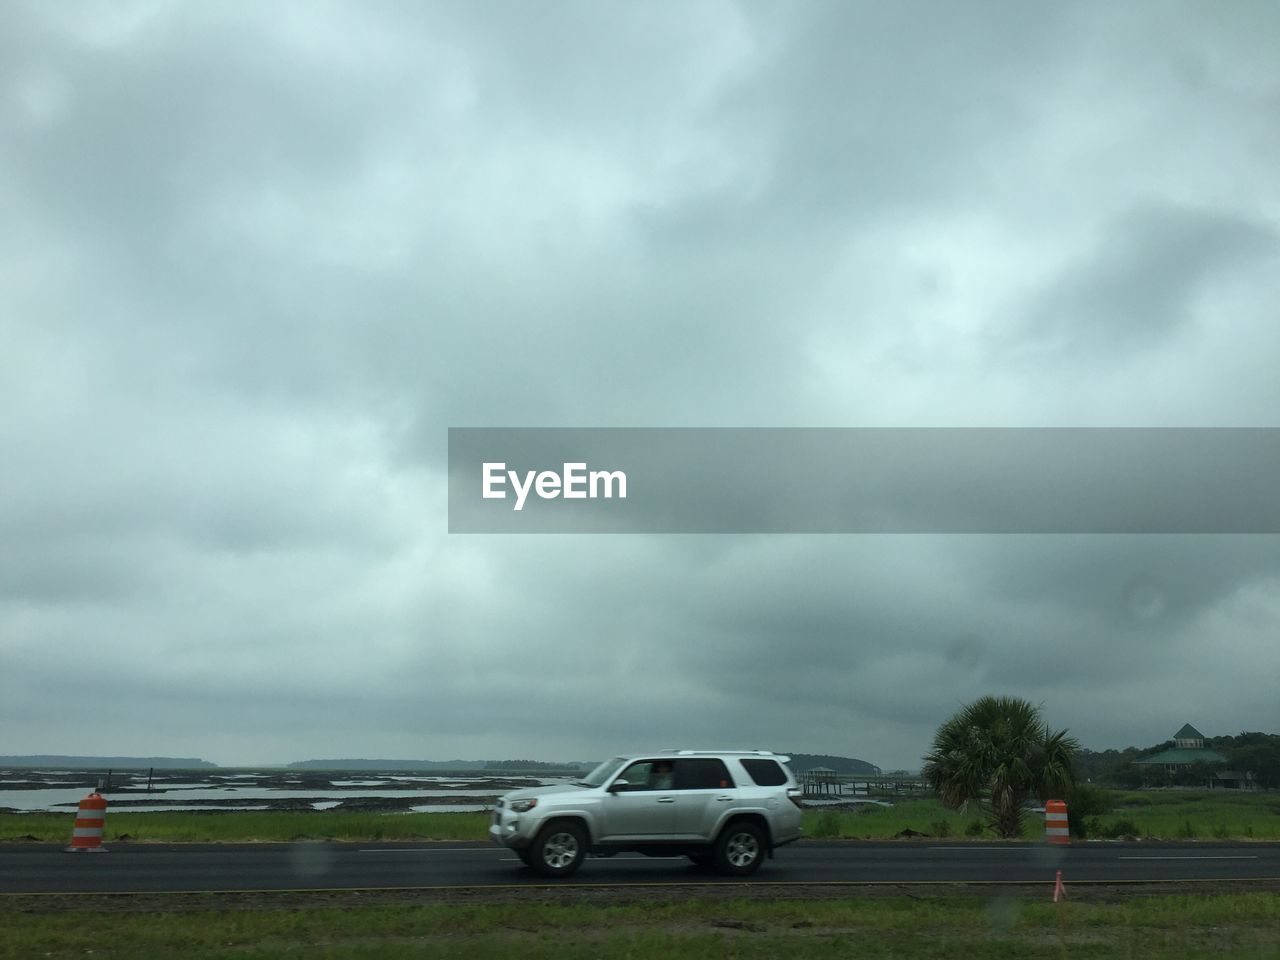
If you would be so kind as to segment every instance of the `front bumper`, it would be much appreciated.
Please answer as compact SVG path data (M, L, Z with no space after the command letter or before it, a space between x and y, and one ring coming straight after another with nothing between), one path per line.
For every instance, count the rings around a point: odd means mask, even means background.
M520 849L526 847L531 843L537 827L535 818L514 812L501 805L494 809L488 833L491 840L499 845L513 849Z

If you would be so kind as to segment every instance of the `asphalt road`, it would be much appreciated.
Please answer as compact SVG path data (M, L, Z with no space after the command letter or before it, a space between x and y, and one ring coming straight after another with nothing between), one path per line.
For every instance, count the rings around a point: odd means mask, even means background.
M524 866L509 852L487 843L113 844L105 854L66 853L58 844L0 843L0 894L27 893L312 890L447 887L492 887L549 883ZM611 885L738 883L1000 883L1051 882L1060 868L1066 881L1124 882L1280 879L1280 844L1132 843L1084 843L1065 848L1037 844L809 842L786 846L749 881L726 878L693 867L687 860L624 855L587 861L569 883Z

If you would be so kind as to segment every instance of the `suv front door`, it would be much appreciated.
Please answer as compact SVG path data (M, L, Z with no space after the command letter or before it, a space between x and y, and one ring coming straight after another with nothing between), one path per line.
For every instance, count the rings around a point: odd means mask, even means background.
M600 805L600 842L617 842L671 837L675 829L675 794L669 775L663 776L662 767L670 768L671 760L642 760L628 765L610 785Z

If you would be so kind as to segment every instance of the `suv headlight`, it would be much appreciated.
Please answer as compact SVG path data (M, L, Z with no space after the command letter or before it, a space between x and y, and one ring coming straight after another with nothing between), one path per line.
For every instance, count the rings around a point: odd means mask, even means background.
M524 813L529 811L536 807L538 801L535 797L530 799L519 800L509 803L509 809L517 813Z

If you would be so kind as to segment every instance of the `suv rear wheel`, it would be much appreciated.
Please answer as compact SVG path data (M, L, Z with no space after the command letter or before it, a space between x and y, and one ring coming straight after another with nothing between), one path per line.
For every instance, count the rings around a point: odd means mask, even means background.
M530 848L531 859L530 866L542 876L553 878L568 877L578 869L587 851L587 838L584 829L578 824L571 822L551 823L542 830Z
M722 872L733 875L744 876L754 873L760 866L766 851L766 838L761 828L750 821L740 821L728 825L721 833L715 846L715 864Z

